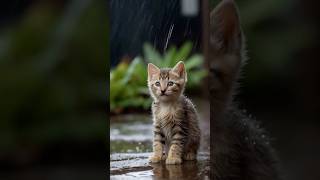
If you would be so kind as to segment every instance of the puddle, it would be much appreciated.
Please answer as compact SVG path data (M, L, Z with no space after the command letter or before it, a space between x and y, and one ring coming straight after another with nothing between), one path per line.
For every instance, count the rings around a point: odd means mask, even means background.
M120 179L182 179L209 179L210 168L209 163L209 153L200 152L198 156L197 161L186 161L181 165L167 165L163 162L155 164L151 164L148 162L148 158L152 153L122 153L112 154L110 157L110 174L111 179L119 180Z
M131 172L123 175L119 175L111 176L110 179L113 180L117 180L122 179L126 180L129 179L127 180L134 179L132 180L139 179L152 179L153 174L152 170L147 170L149 171L145 171Z

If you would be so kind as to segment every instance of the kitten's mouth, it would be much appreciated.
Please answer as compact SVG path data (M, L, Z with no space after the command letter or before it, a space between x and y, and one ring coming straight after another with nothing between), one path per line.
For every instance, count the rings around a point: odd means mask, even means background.
M159 96L169 96L166 94L162 94Z

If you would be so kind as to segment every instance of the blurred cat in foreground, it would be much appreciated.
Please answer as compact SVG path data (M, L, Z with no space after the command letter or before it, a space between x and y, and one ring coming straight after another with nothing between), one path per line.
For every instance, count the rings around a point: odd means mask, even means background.
M209 57L210 65L210 93L211 97L210 102L212 108L210 114L212 120L211 135L211 140L212 148L211 153L213 169L212 175L214 180L275 180L279 179L277 164L277 159L273 149L270 144L270 139L256 121L250 118L242 111L238 109L233 101L234 93L237 87L237 82L241 67L244 65L246 60L244 35L242 33L238 11L235 3L231 0L223 0L210 14L210 36L209 43L210 53Z

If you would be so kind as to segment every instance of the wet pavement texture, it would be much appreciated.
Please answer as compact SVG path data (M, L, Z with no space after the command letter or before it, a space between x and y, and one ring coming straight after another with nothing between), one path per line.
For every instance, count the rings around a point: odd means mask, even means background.
M148 157L153 153L125 153L115 154L111 155L110 160L111 160L110 167L110 171L111 179L200 179L209 179L209 174L210 170L209 163L209 153L200 152L198 156L197 161L186 161L181 165L167 165L163 162L154 164L150 164L148 161Z
M210 127L209 120L209 105L204 101L197 101L198 111L200 119L199 124L202 133L200 149L199 150L197 161L185 161L180 165L166 165L164 161L160 163L152 164L148 162L148 158L152 153L152 140L153 136L152 131L152 122L150 114L141 114L137 115L133 114L129 115L112 116L110 120L110 178L115 180L124 179L182 179L186 180L209 179L210 168L209 163L210 156L209 141L210 137L209 132Z

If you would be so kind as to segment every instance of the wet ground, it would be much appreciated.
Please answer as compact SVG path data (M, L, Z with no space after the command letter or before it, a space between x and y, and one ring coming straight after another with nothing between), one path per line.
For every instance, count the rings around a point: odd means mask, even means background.
M115 180L122 179L182 179L186 180L201 179L209 179L210 168L209 163L209 136L209 105L203 101L196 101L200 118L200 128L202 133L201 144L198 156L197 161L186 161L181 165L167 165L163 162L156 164L149 164L148 159L152 152L152 122L150 114L129 115L113 116L110 122L110 149L111 153L110 158L110 178Z

